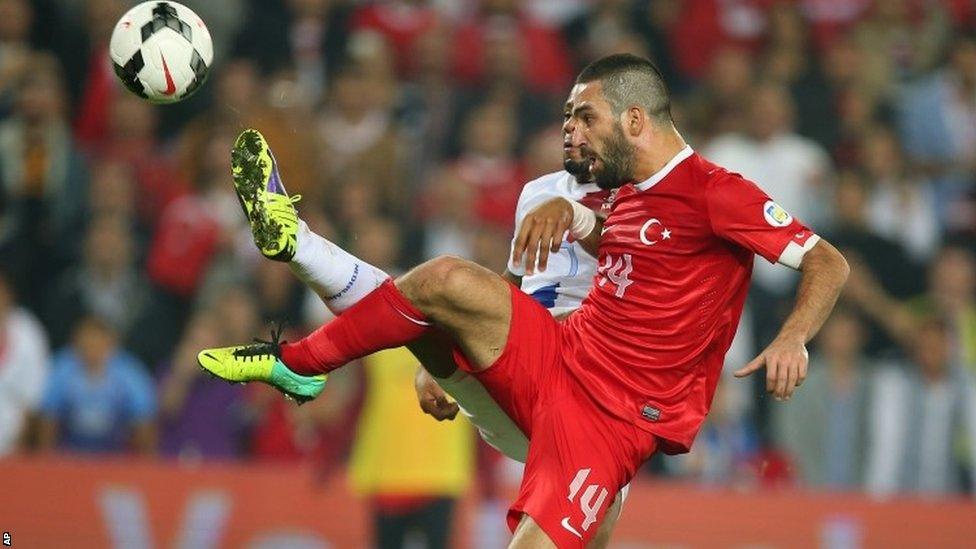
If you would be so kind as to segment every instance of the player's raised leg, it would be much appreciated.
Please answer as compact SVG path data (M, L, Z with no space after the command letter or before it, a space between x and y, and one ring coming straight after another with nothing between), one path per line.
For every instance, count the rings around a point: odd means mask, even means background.
M294 257L298 243L300 224L294 206L301 196L289 197L282 182L273 156L263 136L254 129L241 132L231 152L232 174L236 193L250 226L255 243L263 255L273 260L289 261ZM287 369L277 360L280 330L269 341L238 348L208 349L199 353L198 360L203 370L230 382L265 381L287 396L301 403L313 398L322 392L326 379L324 375L302 376Z
M364 298L354 294L356 314L329 324L296 345L281 345L275 340L265 344L207 350L200 354L201 365L210 372L229 381L267 381L279 387L289 385L286 395L309 398L320 392L324 378L319 377L301 392L295 392L305 377L314 378L357 357L379 349L411 342L427 332L430 323L422 318L429 312L432 320L456 336L463 335L461 343L476 364L489 365L491 349L497 354L503 346L510 314L507 283L489 271L468 262L452 258L435 259L407 274L398 285L404 286L404 293L391 283L375 287L376 279L386 274L356 260L324 239L317 240L308 233L309 249L332 255L337 261L315 263L352 271L345 280L350 287L328 295L341 275L329 280L310 280L327 302L337 294L349 294L359 279L357 269L362 269L365 282L359 293L369 293ZM296 256L300 225L293 204L300 198L287 195L268 145L259 132L247 129L237 140L232 155L235 188L251 225L257 246L266 257L289 262ZM283 372L280 358L281 353L289 354L294 367L284 369L299 377ZM483 346L478 339L493 328L496 335ZM297 273L311 279L313 273L299 269ZM314 259L297 265L309 265ZM486 327L476 327L483 321Z
M449 334L461 348L475 369L487 368L499 356L504 348L511 316L510 285L495 273L473 263L453 257L443 257L429 261L406 274L394 283L386 282L335 319L299 342L281 347L281 358L289 368L302 375L326 373L354 359L381 349L404 345L421 337L435 325Z

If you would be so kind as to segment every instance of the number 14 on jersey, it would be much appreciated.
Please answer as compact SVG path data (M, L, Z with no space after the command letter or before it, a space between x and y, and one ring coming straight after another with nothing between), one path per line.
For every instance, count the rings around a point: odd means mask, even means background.
M604 262L599 267L598 272L602 275L598 282L599 287L603 287L608 281L617 286L615 295L618 299L623 297L627 288L634 282L629 279L629 275L633 270L631 254L625 254L617 257L615 261L613 255L607 254Z

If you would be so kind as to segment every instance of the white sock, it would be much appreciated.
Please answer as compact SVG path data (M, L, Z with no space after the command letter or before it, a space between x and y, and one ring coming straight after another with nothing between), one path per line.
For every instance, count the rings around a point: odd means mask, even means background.
M304 221L300 219L295 254L289 265L294 274L314 291L335 315L339 315L371 292L389 278L388 274L350 254L311 230Z

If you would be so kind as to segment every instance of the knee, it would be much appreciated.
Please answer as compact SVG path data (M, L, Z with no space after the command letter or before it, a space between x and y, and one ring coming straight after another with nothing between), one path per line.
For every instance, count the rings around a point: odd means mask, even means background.
M420 307L449 303L466 292L470 292L477 276L477 267L468 261L454 256L441 256L428 261L409 272L397 281L397 287L409 299Z

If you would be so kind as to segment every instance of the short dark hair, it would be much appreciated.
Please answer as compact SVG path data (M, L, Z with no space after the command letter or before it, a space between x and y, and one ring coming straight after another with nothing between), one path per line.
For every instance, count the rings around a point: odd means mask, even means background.
M672 120L671 113L670 94L664 78L658 68L648 59L631 54L614 54L599 59L589 64L581 71L576 80L577 85L600 80L603 93L616 117L625 110L636 105L646 110L651 117L668 122Z

